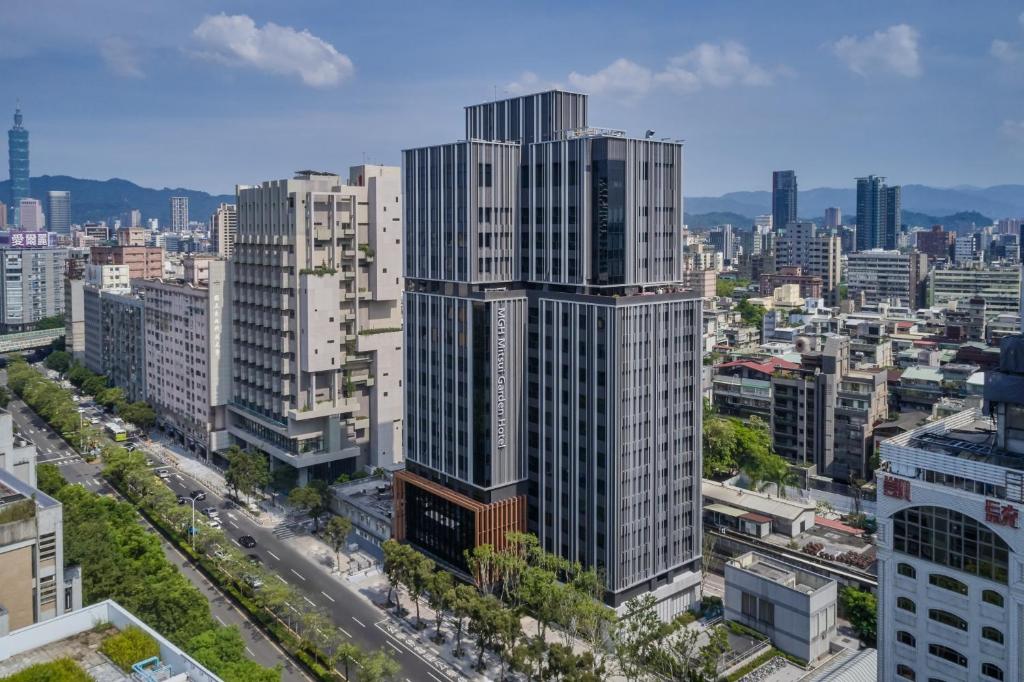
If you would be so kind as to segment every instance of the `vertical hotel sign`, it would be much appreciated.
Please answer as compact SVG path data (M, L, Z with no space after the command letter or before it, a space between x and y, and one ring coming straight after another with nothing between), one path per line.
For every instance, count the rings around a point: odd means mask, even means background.
M492 371L494 390L494 442L497 455L504 455L507 449L508 439L508 376L507 372L508 342L508 301L501 301L495 304L495 349L493 357Z

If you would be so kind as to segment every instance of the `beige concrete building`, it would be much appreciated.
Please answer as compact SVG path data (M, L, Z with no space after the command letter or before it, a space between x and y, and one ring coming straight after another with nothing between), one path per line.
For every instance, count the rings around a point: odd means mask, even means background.
M130 290L130 267L126 265L105 265L87 264L85 270L85 280L87 284L98 289L107 290Z
M117 230L117 241L119 246L138 247L145 247L147 239L146 230L140 227L135 226L133 227L123 227Z
M233 253L237 232L238 220L237 205L221 203L211 217L210 222L210 234L211 242L219 256L230 259Z
M138 291L146 306L144 327L147 400L157 412L159 424L192 452L203 457L228 446L226 407L229 398L231 378L227 264L223 259L200 259L199 268L194 258L185 258L186 279L178 281L148 280L138 283Z
M821 294L827 305L839 305L839 285L841 277L841 241L839 236L819 231L813 222L796 222L787 225L783 234L776 240L776 263L778 268L799 267L803 275L821 277Z
M92 246L90 259L93 264L128 265L131 279L150 278L158 278L162 276L163 270L163 249L159 247L117 246Z
M401 299L403 294L401 173L396 167L360 166L351 168L347 181L334 174L305 171L292 178L237 189L238 233L231 265L231 290L233 375L228 427L233 442L269 453L274 466L288 465L297 469L300 483L314 476L328 480L363 467L390 466L402 459L402 397L403 353Z

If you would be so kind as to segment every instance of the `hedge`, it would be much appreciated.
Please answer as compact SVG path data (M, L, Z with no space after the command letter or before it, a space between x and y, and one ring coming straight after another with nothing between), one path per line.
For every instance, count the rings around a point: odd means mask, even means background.
M113 661L122 670L127 673L131 673L133 664L160 655L159 645L153 638L138 627L130 626L124 630L103 640L99 650Z
M5 678L3 682L92 682L92 678L87 675L74 661L68 658L63 658L49 662L36 664L24 669L19 672Z

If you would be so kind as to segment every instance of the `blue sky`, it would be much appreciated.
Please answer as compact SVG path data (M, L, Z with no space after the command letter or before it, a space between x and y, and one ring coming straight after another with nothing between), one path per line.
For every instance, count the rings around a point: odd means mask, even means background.
M235 184L288 176L299 167L338 170L363 160L399 164L401 149L461 138L463 105L555 84L591 93L591 124L687 140L685 194L695 196L769 187L772 169L796 168L801 187L852 186L855 175L880 174L899 184L988 185L1024 182L1024 7L1018 2L727 2L344 2L340 0L272 2L5 0L0 8L0 109L6 122L19 96L32 137L32 172L96 178L123 177L147 186L181 186L230 194Z

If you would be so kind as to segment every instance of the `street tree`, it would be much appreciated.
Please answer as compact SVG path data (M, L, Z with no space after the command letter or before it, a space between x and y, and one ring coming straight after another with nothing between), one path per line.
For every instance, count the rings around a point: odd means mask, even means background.
M416 629L422 629L423 625L420 614L420 603L431 582L435 567L435 562L410 548L410 553L405 578L405 585L410 596L413 600L416 610Z
M336 568L340 572L340 557L341 551L345 546L349 535L353 526L351 521L347 517L335 515L329 519L325 525L324 534L324 539L335 552Z
M434 640L437 644L443 642L444 638L441 633L441 628L445 617L452 609L455 596L454 580L451 573L440 569L432 574L428 587L428 605L434 610L436 625Z
M359 677L360 682L389 682L396 679L401 671L401 667L385 650L381 649L362 656L360 660L361 667Z
M401 616L400 594L399 589L403 582L408 563L408 554L407 547L392 539L388 539L382 545L384 560L384 572L389 584L389 590L387 599L388 604L395 603L396 611ZM392 601L392 592L396 596Z
M455 587L452 605L452 614L456 630L456 645L453 652L456 657L461 657L463 653L462 642L462 637L468 619L472 618L475 602L479 597L477 590L470 585L460 584Z
M270 475L267 459L263 454L250 450L243 450L237 446L231 446L226 453L228 465L225 475L225 480L237 498L241 499L241 494L251 498L269 483Z
M310 485L295 488L288 494L288 501L290 505L306 513L314 520L314 532L319 531L319 519L325 508L325 501L322 493L317 487Z

